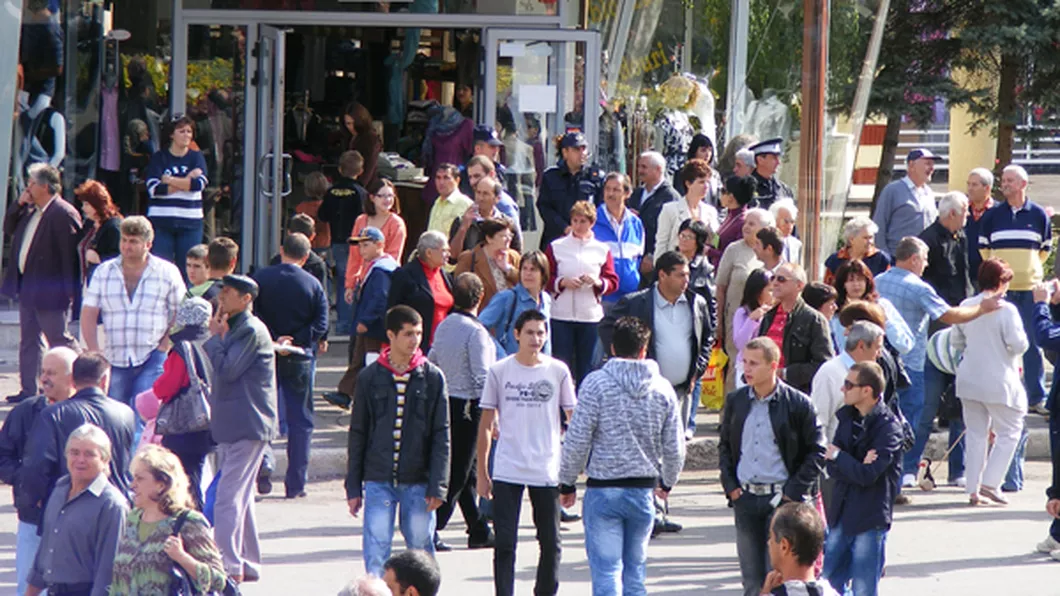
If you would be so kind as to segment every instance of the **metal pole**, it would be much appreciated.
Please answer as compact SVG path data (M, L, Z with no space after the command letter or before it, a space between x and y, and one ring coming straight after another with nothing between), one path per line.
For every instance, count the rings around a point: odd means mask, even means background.
M725 119L725 143L742 132L746 87L747 54L749 30L749 14L750 8L748 0L732 0L730 18L730 28L729 57ZM719 148L719 154L723 148Z
M829 0L804 0L804 31L802 89L803 105L801 123L799 174L799 228L803 231L807 269L812 280L817 278L820 259L820 217L822 197L824 188L824 137L828 50Z

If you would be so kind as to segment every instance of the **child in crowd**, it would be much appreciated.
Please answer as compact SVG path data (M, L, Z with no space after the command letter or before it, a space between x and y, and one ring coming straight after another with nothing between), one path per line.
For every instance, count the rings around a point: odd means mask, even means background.
M186 254L185 267L185 273L189 283L189 287L185 295L185 299L192 297L201 297L213 284L209 277L209 270L207 262L208 256L208 245L204 244L199 244L192 247Z

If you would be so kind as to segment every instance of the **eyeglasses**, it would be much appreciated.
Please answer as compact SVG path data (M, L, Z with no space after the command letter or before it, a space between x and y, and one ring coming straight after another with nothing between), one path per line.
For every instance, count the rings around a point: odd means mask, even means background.
M777 283L785 283L791 280L791 278L786 277L782 275L777 275L772 279Z
M845 379L843 383L843 390L848 391L854 388L858 388L868 386L863 384L857 384Z

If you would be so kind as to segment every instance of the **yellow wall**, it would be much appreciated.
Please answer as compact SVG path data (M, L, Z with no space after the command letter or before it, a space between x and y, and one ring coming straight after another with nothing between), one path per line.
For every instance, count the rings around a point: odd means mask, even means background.
M974 119L967 109L960 107L950 108L949 167L949 190L965 191L968 172L977 167L985 167L993 171L996 157L996 141L992 127L980 128L975 135L969 133L969 125ZM983 73L976 73L974 81L965 71L954 71L954 79L959 83L981 87L985 81L981 80ZM996 85L996 80L992 82Z

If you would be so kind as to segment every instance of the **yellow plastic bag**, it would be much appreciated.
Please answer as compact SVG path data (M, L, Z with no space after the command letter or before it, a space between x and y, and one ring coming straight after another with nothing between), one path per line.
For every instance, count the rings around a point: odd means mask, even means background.
M702 405L710 410L721 410L724 404L725 394L724 381L725 377L724 371L728 358L722 348L716 346L712 351L706 370L701 381L701 390L700 401Z

